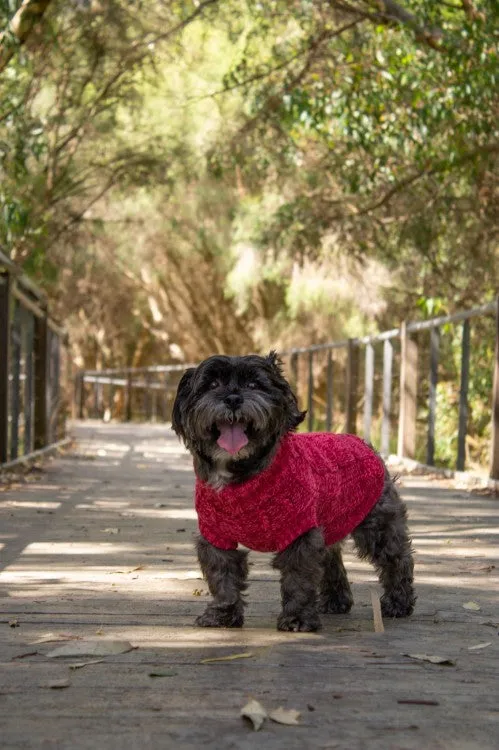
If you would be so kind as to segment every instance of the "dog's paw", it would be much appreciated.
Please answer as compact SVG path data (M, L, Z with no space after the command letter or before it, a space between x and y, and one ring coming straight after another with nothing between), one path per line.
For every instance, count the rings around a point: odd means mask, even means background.
M353 598L346 594L342 594L331 597L321 597L319 604L319 609L321 613L328 614L345 614L351 611L353 603Z
M238 628L243 626L244 622L244 617L241 611L237 608L224 609L208 607L203 614L196 618L195 625L200 627L225 628Z
M381 609L383 617L392 618L400 618L410 616L414 610L415 599L402 600L383 595L381 598Z
M277 625L277 629L281 631L300 632L314 632L320 630L322 626L319 616L314 614L298 615L289 615L282 613L278 618Z

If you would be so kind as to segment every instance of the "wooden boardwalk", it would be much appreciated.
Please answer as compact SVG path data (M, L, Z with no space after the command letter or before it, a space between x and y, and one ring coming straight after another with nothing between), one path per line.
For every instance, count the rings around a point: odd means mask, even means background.
M283 634L274 630L278 607L278 584L267 555L253 555L245 629L237 631L196 629L191 623L206 604L206 584L200 579L192 545L196 524L192 503L193 478L190 461L171 432L161 426L86 424L75 425L78 443L73 453L52 461L45 469L8 488L0 486L0 747L4 750L25 748L87 750L184 749L228 750L328 748L382 750L491 750L499 747L499 580L499 501L495 497L456 490L446 482L407 477L402 480L416 552L417 609L412 619L386 622L384 634L374 634L370 590L377 583L372 569L347 553L346 560L356 602L349 616L324 616L324 630L318 634ZM251 695L269 710L282 706L301 711L300 726L286 726L267 721L258 734L242 721L238 712ZM59 646L105 650L116 641L129 641L134 649L117 655L48 657ZM417 660L405 654L439 655L451 660L446 666ZM251 653L244 659L203 663L206 658ZM75 670L72 665L95 661Z

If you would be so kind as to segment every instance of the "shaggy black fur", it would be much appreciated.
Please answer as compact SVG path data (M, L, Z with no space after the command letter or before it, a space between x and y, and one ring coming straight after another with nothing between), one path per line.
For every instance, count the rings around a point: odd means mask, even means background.
M413 559L411 542L408 531L406 508L399 495L388 472L386 472L384 490L378 502L370 513L353 532L352 536L357 550L362 559L368 559L375 567L384 590L381 600L382 615L389 617L404 617L412 614L416 600L413 585Z
M280 439L286 432L294 431L306 415L298 409L296 398L282 374L280 364L275 353L271 352L267 358L254 355L244 357L212 356L197 367L188 369L181 379L173 409L172 426L193 455L196 474L203 480L216 487L221 487L230 482L243 482L266 468L272 460ZM220 434L217 424L222 422L237 423L243 426L249 441L236 457L232 457L218 446L216 441Z
M322 533L320 529L315 528L299 537L284 550L275 556L273 562L273 567L279 570L281 574L281 587L282 609L277 621L278 629L284 631L315 631L320 629L321 625L317 603L317 592L323 576L323 565L325 550L325 546Z
M252 355L245 357L214 356L186 372L180 382L173 410L173 427L193 455L196 474L199 478L217 488L244 481L265 469L271 463L283 434L296 429L306 414L298 409L296 398L284 377L275 352L266 357ZM321 529L311 529L274 557L273 566L281 572L282 611L278 619L279 630L312 631L320 629L319 611L326 613L347 613L353 604L353 597L342 560L340 543L325 548ZM360 558L371 560L377 571L384 590L381 602L383 614L388 617L402 617L412 614L416 599L413 587L413 561L405 506L386 470L384 489L375 507L351 534ZM199 562L214 600L196 621L198 625L210 627L241 627L244 619L244 593L248 573L247 552L217 549L201 536L197 546ZM234 457L219 447L217 441L221 433L217 425L238 423L244 431L249 441Z
M201 569L213 598L203 614L195 620L197 625L208 627L242 627L244 619L243 609L245 604L241 593L247 589L246 581L248 574L247 552L236 550L222 550L215 547L206 540L200 536L197 542L197 551Z

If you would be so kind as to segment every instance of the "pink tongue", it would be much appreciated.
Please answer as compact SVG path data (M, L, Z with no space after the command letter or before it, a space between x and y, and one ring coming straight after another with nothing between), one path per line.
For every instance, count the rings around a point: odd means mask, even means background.
M222 448L231 454L235 454L248 443L248 439L244 431L240 425L236 424L219 424L217 426L221 434L216 443Z

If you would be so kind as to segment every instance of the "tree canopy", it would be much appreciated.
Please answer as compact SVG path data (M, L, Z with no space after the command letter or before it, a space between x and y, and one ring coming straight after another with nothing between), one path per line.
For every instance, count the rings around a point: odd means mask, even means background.
M360 333L390 324L420 307L427 315L489 300L497 288L498 4L495 0L400 0L270 0L266 1L84 0L42 2L0 0L0 246L48 291L57 312L70 331L75 362L91 367L193 360L216 351L246 351Z

